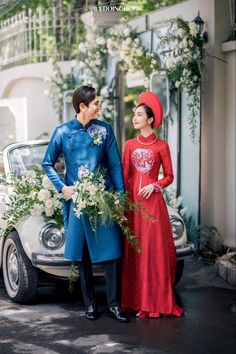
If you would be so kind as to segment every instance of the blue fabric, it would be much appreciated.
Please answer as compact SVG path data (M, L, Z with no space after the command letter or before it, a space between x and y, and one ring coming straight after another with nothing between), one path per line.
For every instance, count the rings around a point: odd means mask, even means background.
M113 131L110 125L96 119L92 119L85 127L75 118L57 127L53 134L43 160L42 166L46 174L59 192L65 185L72 186L78 179L77 173L80 166L87 164L90 171L94 171L98 168L105 168L107 171L105 176L106 186L109 190L111 188L118 192L124 192L124 188L122 168L118 149ZM65 253L64 257L68 259L82 261L82 255L83 245L86 238L92 262L96 263L121 257L122 253L121 231L117 225L99 225L97 232L97 241L94 233L85 214L83 219L78 218L74 215L72 202L63 201L63 212L66 237ZM54 166L61 152L63 154L66 166L66 174L64 179L59 175ZM102 131L101 144L94 144L93 132Z

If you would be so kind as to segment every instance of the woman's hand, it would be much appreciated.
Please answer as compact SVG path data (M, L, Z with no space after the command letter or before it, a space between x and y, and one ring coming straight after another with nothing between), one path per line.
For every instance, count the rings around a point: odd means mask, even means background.
M61 191L62 191L63 196L67 201L70 200L74 192L74 187L72 186L64 186Z
M153 184L150 184L144 187L139 191L138 195L142 197L146 197L146 199L148 199L154 191L154 187Z

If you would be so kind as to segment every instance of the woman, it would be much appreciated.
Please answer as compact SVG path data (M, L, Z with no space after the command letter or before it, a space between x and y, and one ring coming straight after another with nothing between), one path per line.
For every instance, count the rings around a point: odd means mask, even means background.
M146 92L139 95L138 104L134 111L133 126L141 132L137 138L128 140L125 145L123 160L123 166L125 186L133 203L142 200L142 207L148 209L148 213L155 217L155 221L144 217L136 212L128 216L133 225L135 235L140 239L141 251L140 255L125 242L123 260L122 291L122 309L135 311L140 318L149 317L153 318L170 315L181 316L183 310L176 305L173 293L173 285L175 278L176 255L172 232L166 205L161 190L171 184L173 180L173 175L170 151L167 143L159 138L153 133L153 129L161 125L163 118L162 106L158 97L153 92ZM158 180L159 169L163 166L164 177Z
M107 188L112 188L119 193L124 191L123 176L120 158L114 134L110 125L96 119L100 109L100 104L94 88L87 86L80 86L73 93L73 105L76 112L75 118L57 127L51 139L42 164L45 172L58 191L62 193L67 201L64 205L64 220L66 235L66 240L64 258L78 262L81 284L84 301L86 306L86 318L90 320L96 320L98 316L95 299L92 269L91 263L104 263L107 283L107 300L108 304L107 315L121 322L128 322L122 314L119 307L119 259L122 255L121 238L121 232L117 225L98 225L96 238L86 214L80 219L75 216L74 207L71 198L74 191L72 186L80 177L81 171L86 168L90 171L103 168L107 171L105 177ZM60 153L64 156L66 167L66 175L64 181L56 170L55 165Z

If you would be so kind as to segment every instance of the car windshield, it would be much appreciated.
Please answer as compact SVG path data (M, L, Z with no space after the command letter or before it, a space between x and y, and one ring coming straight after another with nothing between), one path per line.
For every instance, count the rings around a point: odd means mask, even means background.
M25 173L29 170L36 168L41 168L42 166L42 162L45 152L46 152L47 144L45 143L46 144L32 145L24 145L10 150L8 154L8 158L10 170L11 173L21 176L25 175Z
M41 144L23 145L13 149L9 150L8 155L8 159L9 163L10 173L16 175L21 176L25 175L27 171L36 168L42 168L42 161L44 157L48 145L47 143ZM64 176L65 172L65 166L64 159L62 155L60 155L57 162L54 166L58 173Z

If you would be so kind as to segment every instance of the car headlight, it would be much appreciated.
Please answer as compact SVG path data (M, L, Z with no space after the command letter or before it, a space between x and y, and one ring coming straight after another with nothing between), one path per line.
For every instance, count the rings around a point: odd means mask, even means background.
M172 217L170 218L171 228L172 226L173 237L175 240L180 238L182 235L184 231L184 224L182 220L176 217Z
M43 226L39 234L39 238L42 244L48 249L52 250L60 248L64 243L64 234L57 228L55 224L51 223Z

